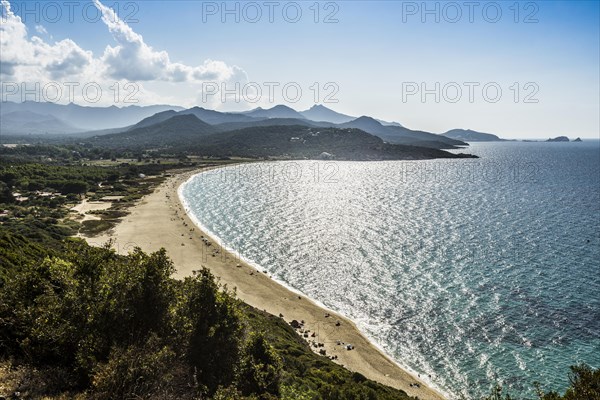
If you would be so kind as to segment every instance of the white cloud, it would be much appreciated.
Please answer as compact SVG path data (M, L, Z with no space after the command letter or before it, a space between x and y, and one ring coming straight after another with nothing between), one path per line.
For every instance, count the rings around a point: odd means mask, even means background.
M92 53L84 50L68 38L50 45L37 36L29 38L26 27L19 16L12 13L8 0L1 0L2 12L2 22L0 26L0 49L2 56L0 71L4 78L12 77L21 80L37 81L49 78L53 79L65 75L76 75L82 73L86 67L92 63Z
M166 51L158 51L146 44L142 36L134 31L130 26L120 19L114 10L104 5L98 0L93 1L102 14L102 19L117 42L117 46L107 46L102 59L107 69L108 75L115 79L125 79L139 81L145 81L156 80L178 82L209 81L227 81L233 78L245 78L245 73L238 66L229 66L221 61L207 60L201 65L195 67L171 62L169 55Z
M47 35L48 33L46 29L43 25L37 25L36 24L35 29L39 34L42 34Z
M9 0L0 0L0 9L2 21L0 25L0 78L6 81L17 82L38 82L42 84L58 80L84 83L94 82L107 88L116 81L121 82L135 82L143 89L142 83L170 82L175 84L183 82L198 86L197 93L201 83L206 81L225 82L247 82L246 72L239 67L229 65L222 61L208 59L200 65L193 66L171 61L168 52L156 50L145 42L143 37L117 16L114 10L95 0L94 4L102 14L102 20L115 40L116 45L107 45L103 53L97 56L81 47L73 40L67 39L51 43L37 36L29 36L27 28L19 16L12 13ZM48 36L45 26L37 25L35 29L37 33ZM158 94L143 94L148 99L159 99Z

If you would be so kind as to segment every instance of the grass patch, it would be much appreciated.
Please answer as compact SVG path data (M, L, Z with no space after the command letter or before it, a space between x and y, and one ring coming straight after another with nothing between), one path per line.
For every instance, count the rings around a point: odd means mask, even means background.
M118 220L109 220L102 219L98 220L91 220L83 221L79 230L80 234L91 237L97 236L104 232L113 228L118 222Z

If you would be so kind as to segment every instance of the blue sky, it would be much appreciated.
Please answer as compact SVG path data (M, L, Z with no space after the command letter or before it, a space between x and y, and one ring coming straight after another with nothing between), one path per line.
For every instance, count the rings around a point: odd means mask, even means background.
M599 1L479 2L407 2L403 1L271 2L274 21L270 22L268 2L130 1L75 2L72 21L64 2L10 1L12 11L26 27L26 37L18 48L34 47L29 53L45 60L33 70L32 61L17 51L16 40L2 42L2 82L94 81L104 88L134 82L140 90L134 97L141 103L166 103L187 106L197 105L225 110L240 110L283 103L302 110L317 102L349 115L367 115L400 122L410 128L440 132L457 127L495 133L508 138L545 138L558 135L599 137L600 127L600 10ZM223 103L220 94L225 87L238 94L239 103L230 94ZM3 17L3 36L8 37L7 26L18 22ZM112 96L104 96L97 105L111 104ZM267 82L272 82L274 99L269 99ZM54 5L61 5L62 16L56 19ZM116 23L107 23L99 18L104 5L104 16ZM76 97L74 102L85 103L85 99ZM224 15L224 7L235 11ZM107 15L109 6L117 13ZM255 18L258 9L263 17Z

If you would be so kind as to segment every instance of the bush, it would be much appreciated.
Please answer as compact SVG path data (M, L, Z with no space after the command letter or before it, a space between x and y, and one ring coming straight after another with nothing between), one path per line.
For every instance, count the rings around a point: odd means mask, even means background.
M280 383L282 363L279 357L271 345L266 340L263 334L259 333L251 333L244 350L244 356L241 367L240 379L240 386L244 395L255 394L270 394L276 396L280 394Z
M157 335L151 335L143 345L133 345L125 348L116 346L111 352L108 361L99 365L95 370L92 380L93 391L97 399L130 398L148 398L155 397L162 393L173 391L173 383L175 379L173 372L177 371L176 362L176 353L168 346L163 344Z

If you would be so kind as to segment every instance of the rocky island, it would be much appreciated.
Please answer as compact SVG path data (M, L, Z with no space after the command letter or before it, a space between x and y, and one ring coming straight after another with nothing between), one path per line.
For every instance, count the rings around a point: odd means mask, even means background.
M564 136L559 136L555 138L550 138L545 142L568 142L570 141L568 137Z

